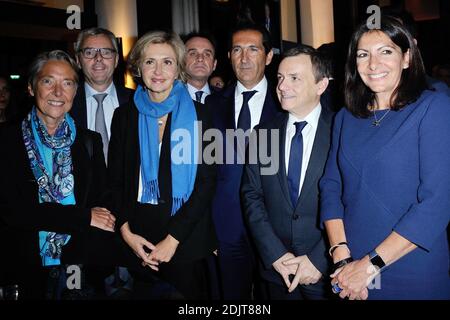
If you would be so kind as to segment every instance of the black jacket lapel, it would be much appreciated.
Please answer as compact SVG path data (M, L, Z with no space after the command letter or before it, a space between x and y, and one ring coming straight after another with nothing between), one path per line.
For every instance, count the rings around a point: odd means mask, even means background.
M330 143L331 127L331 122L332 114L323 107L319 120L312 151L309 161L299 200L296 205L302 204L308 194L310 189L316 184L322 175L323 171L328 155L328 151Z

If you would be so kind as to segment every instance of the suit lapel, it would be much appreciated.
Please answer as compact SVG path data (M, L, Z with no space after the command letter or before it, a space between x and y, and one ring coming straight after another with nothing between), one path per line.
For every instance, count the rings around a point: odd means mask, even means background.
M124 87L117 85L115 85L117 97L118 98L119 106L123 104L124 104L128 103L132 94L132 91Z
M279 139L279 168L277 176L278 176L283 196L292 208L292 204L289 195L289 190L287 180L285 161L285 153L286 133L286 129L288 118L287 112L284 117L280 118L282 119L276 128L280 130Z
M265 99L259 124L261 124L271 120L274 119L275 116L277 112L277 109L271 93L268 86Z
M297 202L297 206L304 202L311 188L315 186L323 173L323 169L328 156L328 151L330 143L331 114L326 109L322 108L321 116L320 116L312 150L300 195L299 201Z
M236 85L233 85L224 92L223 96L225 97L226 101L225 115L224 119L225 123L225 129L236 129L235 116L235 101L234 96Z

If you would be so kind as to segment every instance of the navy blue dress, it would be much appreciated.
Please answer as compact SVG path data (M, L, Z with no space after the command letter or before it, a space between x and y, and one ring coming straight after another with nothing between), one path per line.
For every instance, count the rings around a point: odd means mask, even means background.
M321 195L321 222L332 219L343 219L348 243L353 257L358 260L376 248L393 230L419 247L391 265L382 273L378 283L369 287L369 299L450 299L449 256L449 248L446 230L450 215L450 98L444 94L426 90L416 102L405 107L400 111L391 111L384 117L379 126L373 126L373 116L365 119L355 117L344 108L336 115L331 149L323 178L320 183ZM386 111L378 111L377 119L381 118Z

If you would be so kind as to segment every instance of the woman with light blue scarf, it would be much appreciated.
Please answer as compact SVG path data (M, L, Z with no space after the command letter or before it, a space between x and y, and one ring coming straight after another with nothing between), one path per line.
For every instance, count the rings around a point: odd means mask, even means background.
M56 50L39 55L31 65L29 83L29 94L35 98L35 105L21 123L8 125L1 131L0 144L5 151L0 160L0 244L3 257L0 272L6 281L19 284L19 298L56 299L67 297L73 299L77 290L71 292L67 282L66 265L86 263L90 245L89 238L91 226L110 232L114 231L115 218L107 209L95 206L101 206L100 194L104 189L106 178L106 170L102 150L101 138L98 134L78 128L69 114L76 91L78 80L76 64L66 52Z
M117 225L126 244L124 248L129 254L129 264L135 283L136 298L207 298L206 258L216 249L216 240L209 209L215 187L215 167L199 162L203 147L200 141L203 132L211 125L211 116L206 108L193 102L184 84L184 45L177 34L158 31L146 33L137 42L129 56L128 63L138 85L133 101L116 109L112 123L108 162L110 183L116 202L113 207L118 217ZM155 284L159 278L175 290L155 292Z

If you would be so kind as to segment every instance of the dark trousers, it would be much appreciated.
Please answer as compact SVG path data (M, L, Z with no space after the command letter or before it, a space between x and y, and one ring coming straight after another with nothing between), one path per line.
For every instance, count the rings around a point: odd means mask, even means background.
M254 298L254 292L253 292L256 274L256 267L254 255L251 245L247 239L244 239L238 243L227 243L223 242L219 243L218 255L219 271L219 282L221 287L222 299L229 300L248 300Z
M134 290L133 297L136 299L172 299L176 300L187 299L208 299L208 293L207 265L205 259L188 262L172 262L160 264L158 272L153 271L148 267L144 267L137 269L131 269L130 272L134 279Z
M318 283L310 285L298 285L294 291L290 293L288 292L288 288L284 285L268 281L265 281L266 295L267 300L328 300L331 296L331 289L327 290L329 286L321 279Z

